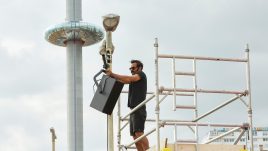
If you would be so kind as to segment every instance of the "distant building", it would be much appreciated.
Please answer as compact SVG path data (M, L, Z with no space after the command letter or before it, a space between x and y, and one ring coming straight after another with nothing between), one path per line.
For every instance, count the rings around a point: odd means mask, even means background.
M253 130L253 137L254 147L254 151L268 151L268 127L255 127ZM238 130L234 132L233 132L228 135L218 139L212 142L211 144L233 144L234 142L238 137L241 134L242 130ZM215 138L216 137L230 130L230 128L215 128L209 132L209 139ZM249 145L250 143L248 139L248 134L246 131L243 136L242 136L237 144L240 145Z

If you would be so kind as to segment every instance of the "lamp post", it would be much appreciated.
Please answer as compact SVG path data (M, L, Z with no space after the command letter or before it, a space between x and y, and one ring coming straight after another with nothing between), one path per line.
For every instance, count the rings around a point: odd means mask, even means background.
M52 151L55 151L55 140L57 139L54 128L52 128L54 127L50 128L50 130L52 137Z
M108 67L111 71L112 69L112 56L114 49L114 47L112 43L112 32L114 32L119 24L120 16L119 16L115 14L109 14L104 16L103 17L103 25L105 29L106 33L106 46L105 50L106 56L105 60L107 61ZM108 125L108 151L112 151L114 150L113 131L113 114L109 115L107 115L108 121L107 119ZM102 54L102 52L99 53Z

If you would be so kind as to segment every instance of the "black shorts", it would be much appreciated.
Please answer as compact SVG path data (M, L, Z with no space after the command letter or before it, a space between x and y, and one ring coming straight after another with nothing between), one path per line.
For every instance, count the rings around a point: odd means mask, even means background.
M134 136L135 132L144 132L144 127L147 115L146 108L145 106L137 110L133 113L130 116L129 123L130 121L130 135L133 136Z

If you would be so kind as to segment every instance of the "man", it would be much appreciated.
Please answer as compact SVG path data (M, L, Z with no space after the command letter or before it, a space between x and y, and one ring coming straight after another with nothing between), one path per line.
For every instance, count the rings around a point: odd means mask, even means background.
M129 108L132 109L134 108L146 99L147 87L147 79L145 73L141 70L143 70L143 64L141 61L137 60L131 60L131 65L130 69L132 76L116 74L107 69L106 73L107 75L112 77L123 83L128 84L129 84L128 105ZM144 127L146 119L147 114L146 110L146 106L144 105L136 111L130 115L130 135L132 136L134 140L144 134ZM138 151L145 151L149 148L149 144L148 139L145 137L139 141L135 144Z

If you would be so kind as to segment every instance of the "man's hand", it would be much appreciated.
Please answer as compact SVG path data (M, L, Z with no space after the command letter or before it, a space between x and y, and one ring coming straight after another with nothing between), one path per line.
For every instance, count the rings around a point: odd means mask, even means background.
M111 77L112 76L112 72L111 69L106 69L105 72L105 74Z

